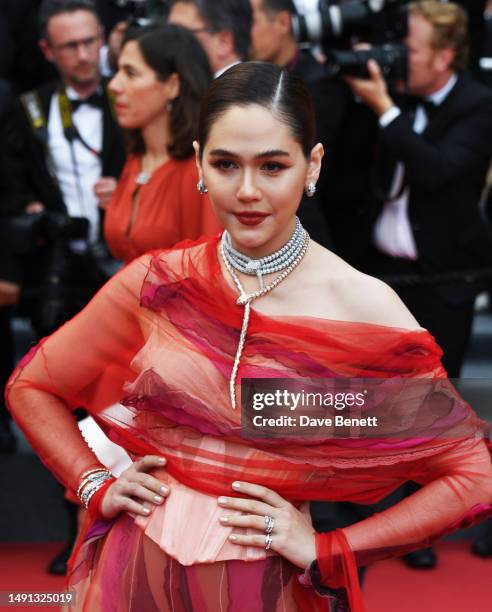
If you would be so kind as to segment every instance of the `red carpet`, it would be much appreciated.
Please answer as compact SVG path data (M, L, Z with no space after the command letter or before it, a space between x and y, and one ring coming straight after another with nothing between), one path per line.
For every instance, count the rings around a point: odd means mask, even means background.
M34 592L45 591L57 592L65 590L65 577L59 577L48 574L46 569L51 559L63 548L63 544L49 543L0 544L0 591L30 591ZM1 610L12 610L12 612L59 611L68 609L57 606L22 606L18 605L6 607L0 606Z
M379 563L368 570L364 590L367 612L462 612L466 610L472 612L490 612L492 608L492 558L484 560L469 554L469 542L461 540L454 542L444 542L437 547L439 558L439 568L431 571L419 571L408 569L400 560L392 560ZM0 544L0 591L16 590L33 591L63 591L64 579L46 574L46 568L51 558L61 549L61 545L52 543L36 544ZM17 606L8 609L18 612L34 612L34 608ZM50 611L61 608L44 606L36 609Z
M436 548L439 558L439 566L434 570L419 571L407 568L401 560L395 559L378 563L369 569L364 587L364 594L368 612L464 612L492 612L492 558L482 559L469 552L470 542L463 540L440 543Z

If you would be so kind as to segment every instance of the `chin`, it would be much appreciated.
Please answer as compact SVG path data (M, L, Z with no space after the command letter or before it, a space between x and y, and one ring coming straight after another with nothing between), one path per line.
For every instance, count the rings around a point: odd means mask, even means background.
M242 230L229 231L233 245L237 250L246 254L250 254L254 257L261 257L276 249L271 246L275 239L275 237L269 232L261 231L257 228L251 229L241 229Z

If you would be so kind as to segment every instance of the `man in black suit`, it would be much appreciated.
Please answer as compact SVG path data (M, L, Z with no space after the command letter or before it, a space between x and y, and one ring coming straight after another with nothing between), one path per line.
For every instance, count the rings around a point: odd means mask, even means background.
M394 287L420 323L432 333L443 350L443 364L450 377L458 377L471 331L475 295L481 284L475 281L472 271L492 264L492 243L478 206L492 152L492 92L463 73L467 52L465 15L458 5L428 0L410 5L409 30L406 43L409 51L409 73L407 93L419 98L403 100L398 107L388 93L385 82L375 61L369 63L370 79L349 79L353 90L379 117L380 139L375 179L376 189L375 208L370 211L367 237L372 243L360 264L370 273L383 276L408 275L419 277L422 281L414 285Z
M88 0L44 0L40 10L40 46L47 59L56 66L61 79L21 95L21 103L10 126L8 157L12 167L17 210L33 214L48 211L87 219L89 226L87 241L67 241L63 253L68 259L68 268L64 273L85 289L84 295L52 322L55 327L74 314L100 285L103 279L89 273L94 267L88 260L101 236L101 214L94 188L102 184L114 186L124 162L124 148L120 131L113 117L111 105L99 72L99 54L102 43L102 30L92 2ZM34 271L35 276L42 273L40 262L46 263L51 252L49 243L42 253L37 253ZM45 334L51 331L45 324L34 322L39 332ZM35 285L40 278L34 278Z
M427 0L409 5L409 28L406 42L409 54L409 77L405 92L416 98L404 97L399 106L392 100L376 62L369 62L370 79L347 79L353 90L379 117L380 137L375 176L375 206L369 211L366 237L369 245L359 266L367 272L393 281L394 287L421 325L429 330L443 350L442 362L450 377L459 376L471 332L475 295L481 287L474 273L482 267L492 265L492 241L478 206L492 152L492 92L464 74L467 52L466 15L457 4ZM436 559L432 548L406 555L406 563L414 567L435 567ZM402 285L401 278L416 278L412 283ZM409 482L406 493L412 493L416 487Z
M102 225L100 201L109 196L123 165L125 156L122 137L113 117L111 104L99 71L99 53L103 41L101 25L91 0L44 0L39 13L41 41L40 46L46 58L55 65L61 80L22 95L17 111L9 126L7 158L13 182L14 208L16 212L47 218L47 213L55 213L69 226L75 217L86 219L87 235L66 235L60 232L58 222L51 221L41 233L43 246L33 246L33 251L24 263L24 286L32 288L30 314L38 337L49 333L80 310L106 280L105 271L99 266ZM53 562L50 569L53 573L64 573L66 564L77 529L76 508L70 505L70 544Z
M329 189L325 191L326 181L333 156L335 145L342 136L342 127L352 95L346 84L342 81L329 79L325 67L317 61L309 50L299 48L292 31L292 18L297 13L293 0L251 0L253 15L253 24L251 32L251 46L250 59L271 62L288 70L303 80L308 88L313 98L316 116L317 138L323 145L325 151L317 196L309 201L304 198L299 211L299 215L304 225L314 239L327 247L332 245L325 219L325 210L329 205Z
M42 206L31 206L35 201L52 210L84 212L94 225L99 223L89 193L95 184L81 186L87 193L77 194L77 172L88 182L87 171L96 176L99 168L99 176L118 176L124 162L124 152L121 134L114 120L110 100L106 94L99 70L99 54L103 40L101 26L91 0L44 0L40 10L40 46L47 59L55 65L61 78L21 97L22 108L11 131L15 141L11 152L17 165L17 196L20 204L37 210ZM63 124L61 98L68 99L68 125ZM37 120L43 125L34 125ZM72 160L71 150L76 158Z
M168 19L169 23L182 26L194 33L206 53L215 79L232 66L247 59L250 45L250 34L252 19L252 14L249 0L170 0Z

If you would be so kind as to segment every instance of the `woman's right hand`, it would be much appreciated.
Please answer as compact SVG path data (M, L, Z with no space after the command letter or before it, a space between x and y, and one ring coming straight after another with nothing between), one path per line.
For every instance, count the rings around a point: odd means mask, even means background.
M146 455L132 464L129 468L122 473L113 484L109 486L100 503L100 513L104 519L111 519L117 516L120 512L125 511L135 515L150 516L152 505L161 505L169 494L169 487L154 477L146 473L155 468L162 468L167 463L164 458L151 455Z

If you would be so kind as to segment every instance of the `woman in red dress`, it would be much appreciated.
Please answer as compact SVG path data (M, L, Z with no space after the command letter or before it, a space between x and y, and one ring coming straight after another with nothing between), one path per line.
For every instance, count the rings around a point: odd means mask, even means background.
M31 352L12 375L7 394L10 409L46 465L88 505L90 520L70 561L69 586L77 592L77 611L307 612L336 609L364 610L355 566L410 550L452 529L469 524L492 513L492 466L486 442L487 428L451 387L440 362L441 351L427 331L421 328L390 287L361 273L310 239L295 216L303 191L313 194L319 173L323 146L314 144L313 105L301 80L271 64L242 63L213 82L204 101L196 150L202 188L208 188L217 217L226 229L221 236L139 257L114 276L81 313ZM267 436L251 435L241 379L322 380L326 389L352 389L361 377L374 393L361 414L377 416L381 422L373 432L355 425L340 431L329 425L305 433L281 428ZM387 510L351 526L325 534L315 534L303 501L317 499L374 503L411 478L424 486L415 494ZM82 439L70 410L83 404L114 440L128 451L135 462L115 480Z
M130 155L106 210L104 228L105 238L113 255L127 263L148 250L169 247L184 239L196 239L202 235L213 235L220 229L206 196L200 196L196 189L197 173L192 146L196 133L200 101L209 83L211 76L206 56L196 38L182 27L168 25L162 27L138 30L128 36L118 60L118 71L109 86L115 100L115 109L119 123L128 133L128 148Z

